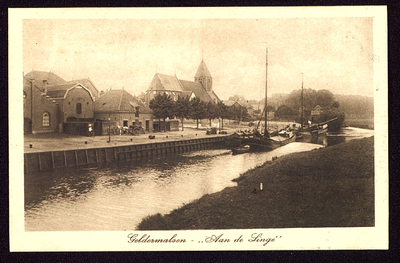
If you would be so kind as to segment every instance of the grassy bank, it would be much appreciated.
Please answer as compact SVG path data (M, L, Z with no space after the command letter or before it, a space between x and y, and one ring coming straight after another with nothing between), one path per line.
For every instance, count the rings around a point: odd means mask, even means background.
M309 152L291 154L265 164L241 175L237 180L239 186L226 188L222 191L205 196L166 215L157 214L144 219L138 226L139 230L207 229L277 228L300 227L347 227L374 226L374 144L373 137L364 139L357 140ZM263 182L263 190L258 189Z

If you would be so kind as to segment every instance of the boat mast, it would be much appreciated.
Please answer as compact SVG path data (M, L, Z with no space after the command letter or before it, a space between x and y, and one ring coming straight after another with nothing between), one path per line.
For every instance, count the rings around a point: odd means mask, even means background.
M268 68L268 48L266 48L266 79L265 96L265 123L264 132L264 136L268 136L267 123L268 110L267 109L267 84Z
M302 75L302 84L301 99L301 125L300 129L302 132L303 128L303 108L304 110L303 103L303 73L301 73Z

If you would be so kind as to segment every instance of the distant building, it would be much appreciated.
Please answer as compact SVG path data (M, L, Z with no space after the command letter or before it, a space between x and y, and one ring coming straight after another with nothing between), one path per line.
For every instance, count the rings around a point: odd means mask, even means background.
M322 107L318 105L313 108L315 109L312 109L311 114L311 121L312 123L319 122L320 122L321 119Z
M153 117L152 110L144 103L123 89L111 90L102 95L102 96L94 102L94 112L96 120L103 122L103 134L107 134L108 123L112 128L119 127L140 126L148 132L153 132Z
M205 102L209 102L210 101L216 103L220 101L220 100L213 90L212 87L212 78L210 73L204 61L202 60L196 73L193 81L181 80L174 76L167 75L156 73L146 93L146 103L149 104L150 100L154 98L158 94L166 94L171 96L175 102L179 96L188 97L192 99L196 97L200 99Z
M226 106L230 107L234 107L239 108L239 107L246 108L248 114L252 117L254 117L254 113L253 106L245 100L234 101L232 100L224 100L223 102Z

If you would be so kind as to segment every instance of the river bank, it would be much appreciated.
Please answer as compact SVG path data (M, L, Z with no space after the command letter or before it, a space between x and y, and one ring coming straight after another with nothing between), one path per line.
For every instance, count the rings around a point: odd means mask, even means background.
M62 133L24 134L24 153L45 152L50 151L75 150L93 148L100 148L118 146L124 146L142 144L164 142L169 142L194 139L226 136L226 134L217 134L207 135L206 132L207 127L200 127L197 130L195 123L190 123L190 122L185 125L183 132L180 127L179 131L156 132L134 135L125 134L119 135L112 134L111 136L106 135L98 136L85 136ZM248 123L243 122L240 124L224 124L224 132L231 134L240 130L252 129L248 125ZM271 127L284 127L289 124L285 122L273 122ZM155 139L149 139L149 135L153 135Z
M307 227L362 227L374 225L374 136L363 139L359 139L313 151L290 154L266 163L243 174L236 180L238 185L234 187L229 187L219 192L205 196L165 215L158 214L145 218L138 226L138 230L208 229L282 228ZM263 185L262 190L259 183Z

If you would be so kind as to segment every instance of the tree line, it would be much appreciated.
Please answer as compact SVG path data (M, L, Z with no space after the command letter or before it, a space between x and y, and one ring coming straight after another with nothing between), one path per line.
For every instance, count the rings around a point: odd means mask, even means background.
M293 120L297 122L301 122L301 107L303 104L303 124L309 120L311 116L311 112L317 105L321 106L322 110L320 118L320 122L322 122L338 117L338 123L341 125L345 118L345 114L340 108L340 103L336 100L334 96L330 91L323 89L318 91L311 89L304 89L303 92L300 88L299 90L293 90L286 98L283 104L278 107L275 112L275 118L280 119Z
M214 103L210 101L209 102L205 102L198 98L190 99L187 97L179 96L175 102L170 95L164 94L157 94L149 103L149 107L153 110L153 114L156 118L165 122L167 118L172 119L176 117L181 120L182 130L184 130L184 119L191 119L196 120L198 130L199 125L199 120L204 119L208 119L211 127L211 120L221 118L222 122L222 130L223 128L223 119L229 119L246 120L250 117L245 107L239 109L235 107L229 107L222 102ZM165 125L164 130L165 132Z

